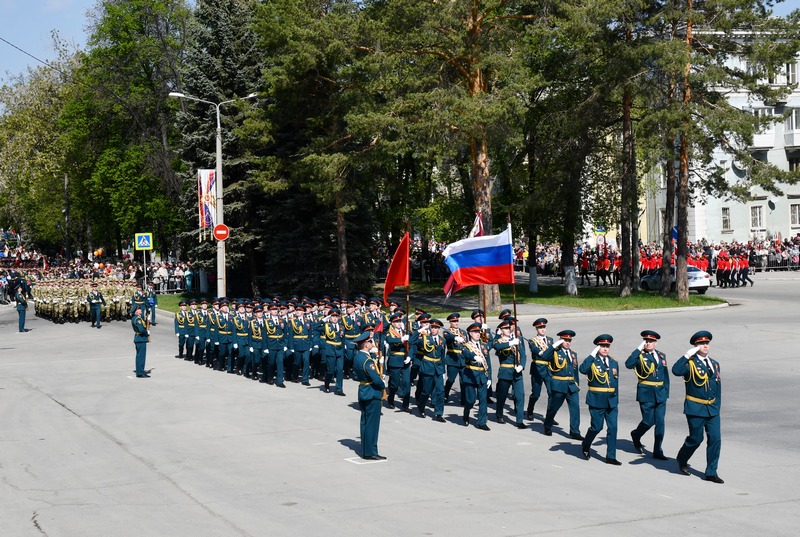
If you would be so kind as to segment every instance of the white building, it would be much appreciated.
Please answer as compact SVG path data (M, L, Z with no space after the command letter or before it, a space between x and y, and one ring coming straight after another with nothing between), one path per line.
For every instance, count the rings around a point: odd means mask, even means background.
M688 214L688 241L695 242L704 239L712 243L771 239L792 237L800 233L800 184L790 185L780 184L783 196L777 197L757 187L751 188L751 199L745 202L716 198L692 201ZM783 171L800 170L800 93L798 73L800 67L797 61L786 65L783 73L777 79L768 81L777 86L791 86L793 91L779 102L770 103L754 100L752 94L734 91L727 96L733 106L757 115L776 118L764 132L755 135L752 146L747 148L754 158L770 163ZM643 229L646 233L646 242L661 241L661 233L664 228L666 186L662 177L660 187L647 194ZM726 179L730 184L740 181L748 172L726 152L718 150L714 156L716 162L725 169ZM789 114L784 121L783 114Z

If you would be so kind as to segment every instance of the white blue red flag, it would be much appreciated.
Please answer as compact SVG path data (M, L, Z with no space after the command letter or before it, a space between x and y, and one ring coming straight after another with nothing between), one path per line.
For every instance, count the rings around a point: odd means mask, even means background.
M199 217L199 226L201 229L206 227L213 228L216 224L216 183L215 170L198 170L198 195Z
M463 288L463 286L459 286L451 273L443 287L443 291L448 299L453 293L457 292ZM470 238L484 235L481 213L477 213L471 230L470 231L467 238Z
M443 253L445 257L445 262L450 269L457 284L462 287L473 285L514 283L514 265L513 244L510 224L502 234L469 238L450 244Z

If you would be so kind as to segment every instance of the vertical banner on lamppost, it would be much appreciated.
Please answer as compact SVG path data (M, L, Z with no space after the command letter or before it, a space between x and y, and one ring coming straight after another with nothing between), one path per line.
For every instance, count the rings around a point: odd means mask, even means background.
M198 170L198 197L199 227L201 231L201 241L205 236L205 228L213 228L217 225L216 216L216 171L211 168L206 170Z

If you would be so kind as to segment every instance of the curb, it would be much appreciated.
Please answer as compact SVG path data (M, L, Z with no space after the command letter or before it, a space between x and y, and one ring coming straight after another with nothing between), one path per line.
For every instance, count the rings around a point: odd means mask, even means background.
M730 303L726 302L721 304L710 306L680 307L674 308L643 309L637 310L601 311L588 311L546 314L550 318L590 317L595 316L616 316L664 313L676 313L702 311L719 309L729 307ZM525 314L523 315L518 315L518 319L529 318L535 319L540 315L532 314Z

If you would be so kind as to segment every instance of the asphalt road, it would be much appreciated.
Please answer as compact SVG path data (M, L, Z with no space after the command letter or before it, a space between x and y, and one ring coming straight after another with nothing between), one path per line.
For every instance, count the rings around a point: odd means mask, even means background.
M388 461L366 463L357 457L359 421L354 383L346 380L344 399L293 383L283 390L174 359L176 344L170 321L155 325L146 363L154 370L152 379L135 379L132 331L128 323L112 323L99 330L83 325L57 325L29 316L30 333L16 333L16 312L6 305L0 312L0 536L90 536L435 535L695 535L796 535L800 520L800 419L800 334L797 311L800 300L800 279L792 275L757 275L755 288L708 291L731 301L731 307L703 310L606 315L547 312L551 334L568 327L578 332L572 347L583 357L593 348L592 338L605 331L615 336L611 354L622 361L638 344L641 329L654 329L663 335L658 348L667 354L670 365L689 347L688 336L703 328L715 334L710 352L721 364L724 387L720 475L727 483L719 485L703 481L704 446L690 460L694 476L679 475L673 458L688 431L682 411L683 383L673 377L664 450L671 460L662 462L634 453L628 433L639 421L633 372L622 370L618 457L621 468L604 464L605 445L596 441L592 460L584 461L578 443L556 428L552 437L544 436L538 418L527 431L496 424L490 412L490 433L458 425L459 407L447 405L444 424L384 409L378 448ZM537 313L531 310L522 321L527 334ZM582 398L582 433L589 427L588 412ZM564 426L569 421L564 407L557 418ZM652 448L652 431L642 441Z

